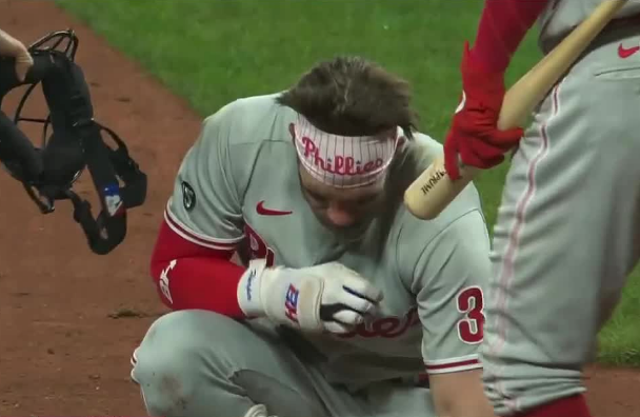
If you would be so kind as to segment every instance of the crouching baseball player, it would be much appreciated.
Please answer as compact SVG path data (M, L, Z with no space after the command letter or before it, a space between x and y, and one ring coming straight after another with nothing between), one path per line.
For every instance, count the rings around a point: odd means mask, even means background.
M408 83L374 64L357 57L341 57L316 65L286 92L235 100L204 120L200 137L185 156L168 202L151 263L152 275L164 304L175 310L154 322L133 355L132 379L139 385L148 412L154 416L226 417L399 416L471 417L492 412L483 392L478 347L483 339L484 286L490 274L489 239L476 188L469 186L436 220L427 222L416 219L402 207L402 193L442 150L435 140L416 131ZM241 265L230 260L237 251Z

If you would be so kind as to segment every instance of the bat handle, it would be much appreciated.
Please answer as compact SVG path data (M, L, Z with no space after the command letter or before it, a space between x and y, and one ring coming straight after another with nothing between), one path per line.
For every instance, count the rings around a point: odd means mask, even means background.
M444 156L440 155L434 161L406 190L404 194L404 203L408 211L418 218L424 220L433 220L450 204L479 173L480 169L470 166L461 166L459 170L460 178L452 180L445 169L444 162Z

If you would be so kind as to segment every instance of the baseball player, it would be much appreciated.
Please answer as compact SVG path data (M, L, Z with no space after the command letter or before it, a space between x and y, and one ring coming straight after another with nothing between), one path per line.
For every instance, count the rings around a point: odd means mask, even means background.
M535 110L531 125L524 131L497 132L496 123L504 94L503 75L513 54L528 30L538 21L540 49L546 54L591 13L602 0L485 1L473 50L466 46L461 66L464 101L455 115L444 145L446 168L452 179L458 178L457 157L465 164L487 169L502 162L505 150L515 148L500 205L491 253L493 272L487 303L487 319L482 349L485 389L499 416L551 417L556 416L589 417L580 376L584 365L591 360L598 333L615 308L627 277L640 256L640 167L636 160L640 152L640 93L640 1L632 0L627 4Z
M150 270L163 302L174 311L154 322L133 356L132 379L139 384L148 412L154 416L258 417L263 416L426 416L471 417L492 411L483 391L477 350L483 338L485 283L490 273L488 235L477 191L472 185L435 221L421 222L403 208L403 190L443 151L436 140L415 131L408 84L375 64L357 57L340 57L314 66L288 91L234 100L204 120L200 136L182 161L153 254ZM230 261L235 251L241 262Z

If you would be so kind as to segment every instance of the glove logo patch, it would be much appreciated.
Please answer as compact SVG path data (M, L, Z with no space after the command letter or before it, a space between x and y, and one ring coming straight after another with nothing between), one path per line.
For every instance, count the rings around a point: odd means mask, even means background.
M298 323L297 315L297 311L299 294L299 290L292 284L290 284L287 290L285 297L285 306L284 304L285 312L285 316L295 323Z
M248 301L252 301L252 286L254 281L256 277L256 271L254 268L250 273L248 277L245 289L246 291L246 297Z
M195 192L192 187L188 182L184 181L182 182L183 204L187 211L192 211L196 204L196 196Z

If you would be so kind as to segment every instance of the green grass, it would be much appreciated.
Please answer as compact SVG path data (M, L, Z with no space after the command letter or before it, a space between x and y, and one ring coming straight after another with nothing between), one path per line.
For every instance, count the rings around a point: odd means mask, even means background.
M360 54L377 61L410 81L414 85L416 107L421 115L420 130L439 140L443 137L460 93L458 66L464 40L472 41L483 2L478 0L226 0L58 0L59 4L89 24L113 45L140 63L177 94L185 97L201 115L210 114L227 102L238 97L273 92L287 87L315 62L340 54ZM640 270L636 272L615 316L601 334L601 361L640 365L640 331L635 322L640 315ZM477 180L489 223L493 225L507 167L503 165L486 172ZM528 70L540 57L533 36L529 36L516 54L507 75L508 86Z
M599 337L600 347L599 362L614 365L629 365L640 367L640 332L639 328L640 308L640 281L638 268L636 268L629 284L625 289L623 293L622 300L611 320L600 333Z

